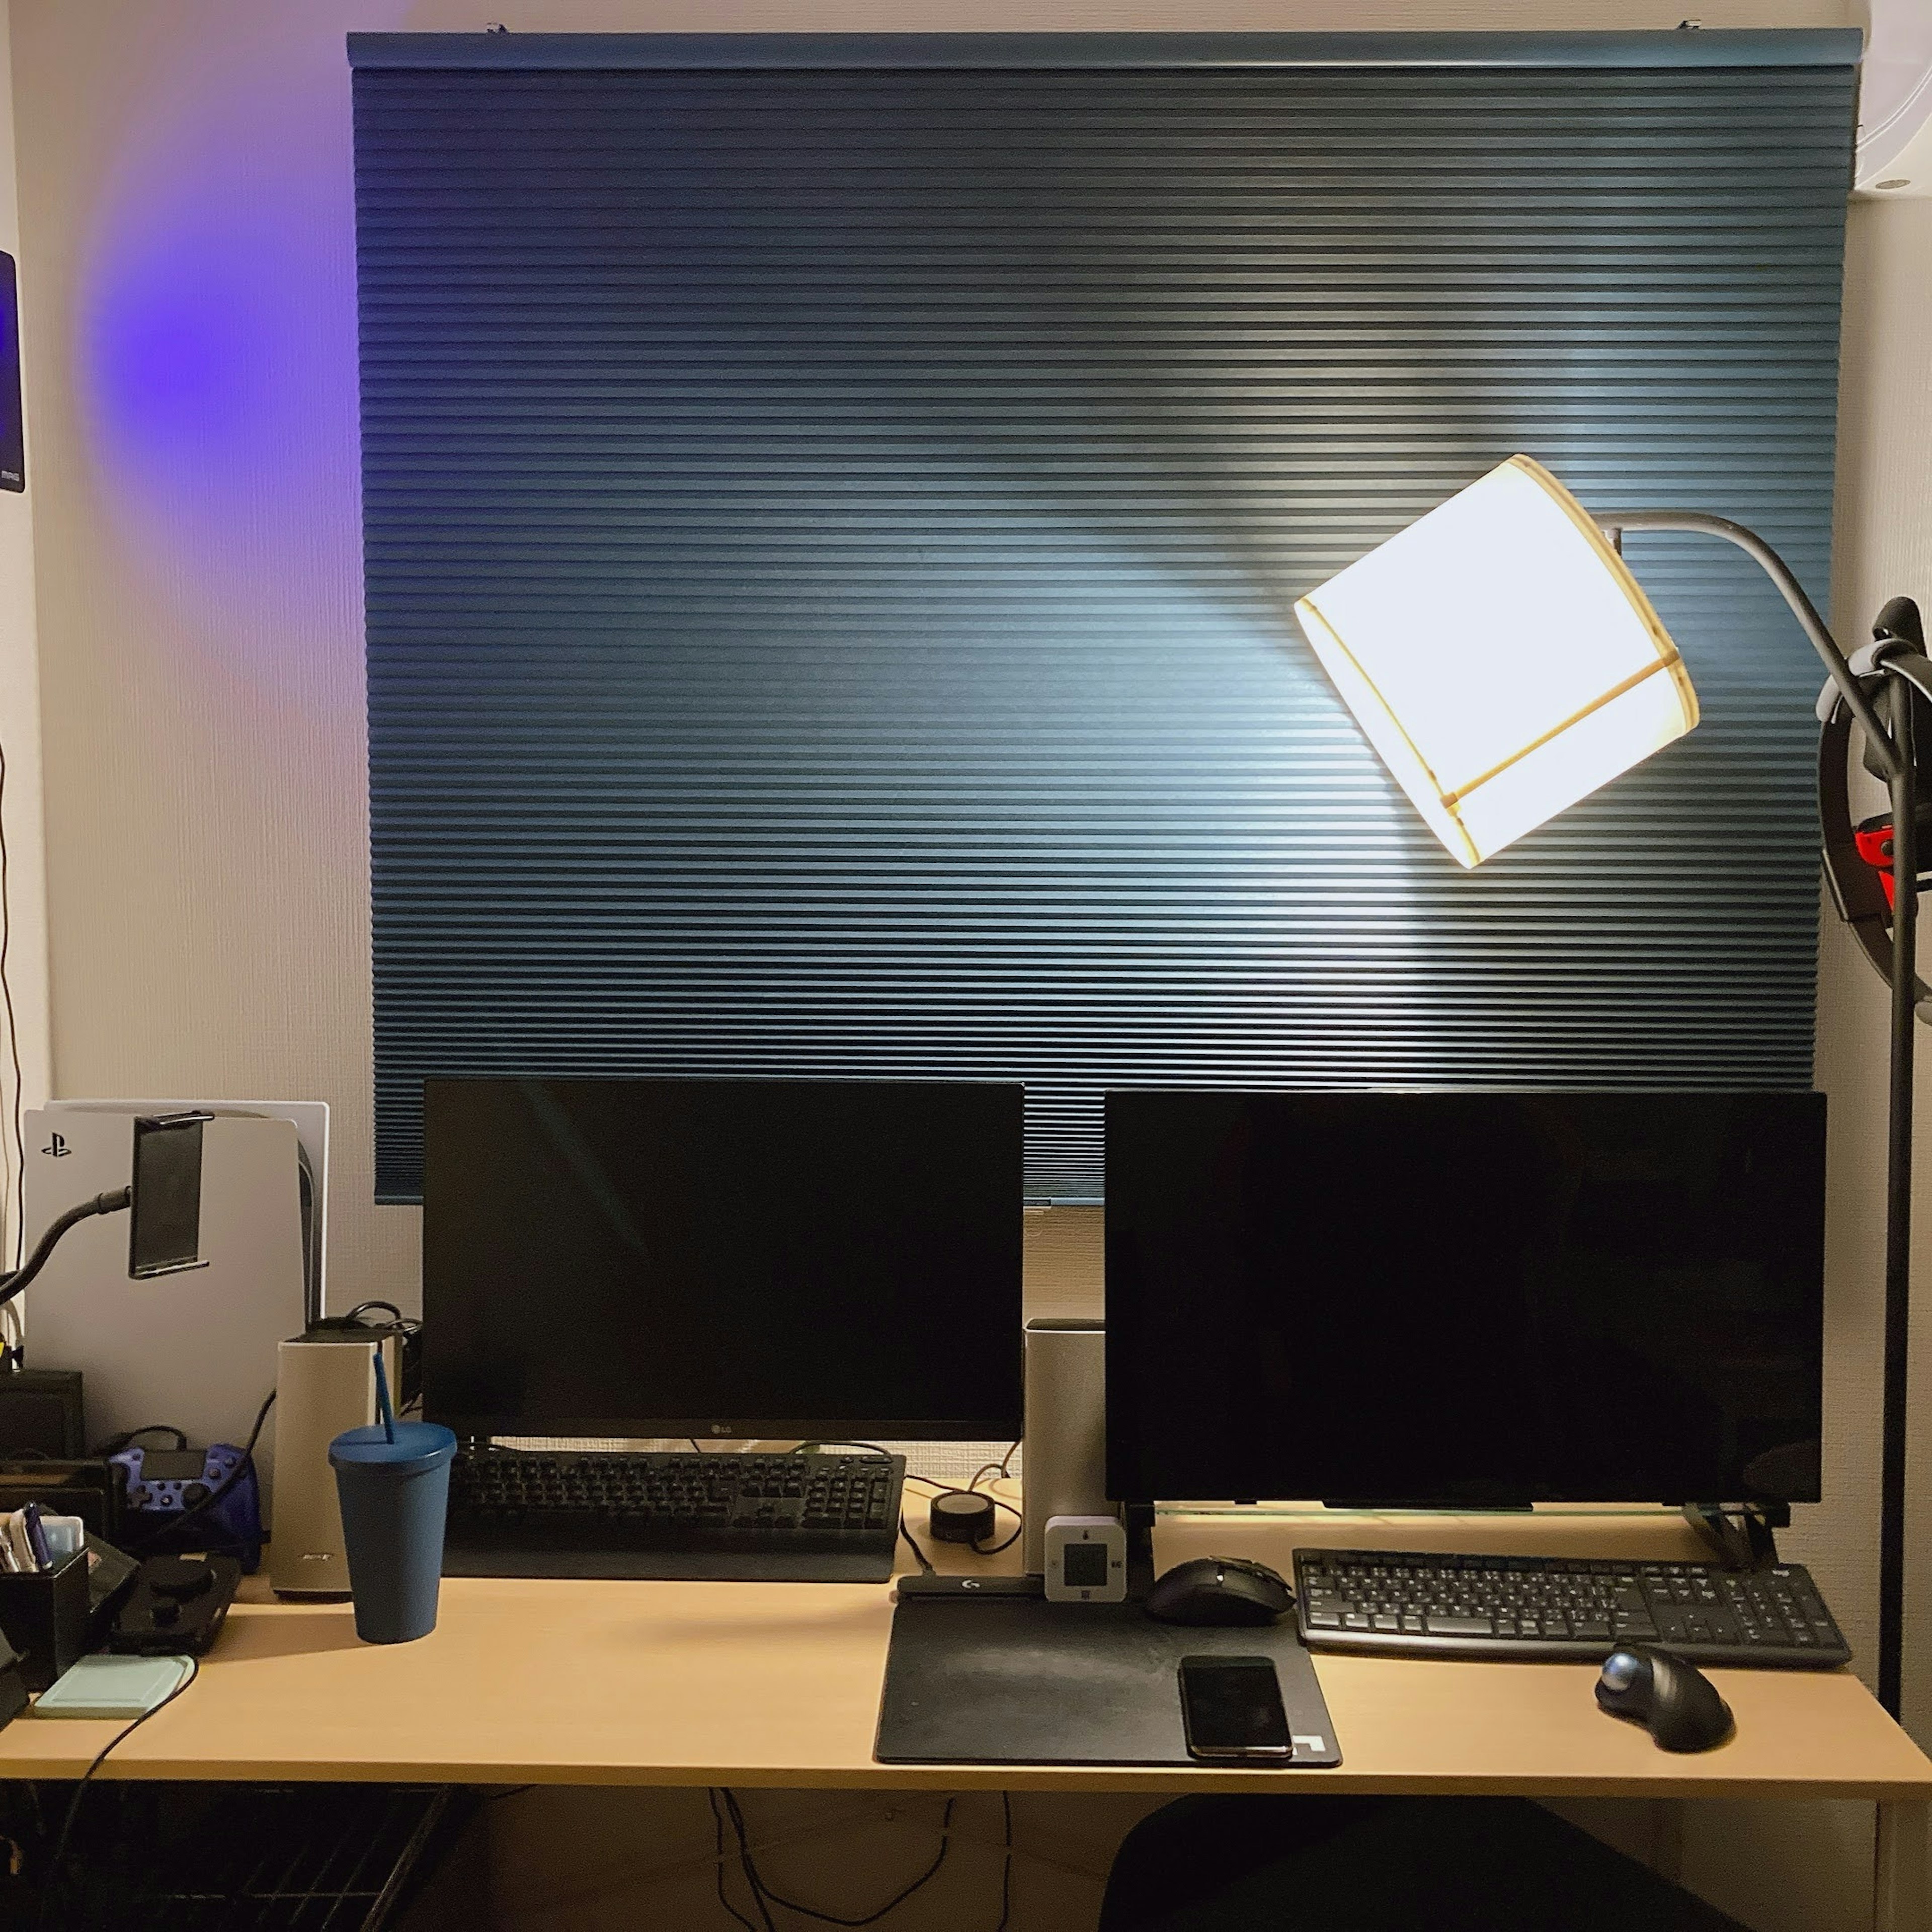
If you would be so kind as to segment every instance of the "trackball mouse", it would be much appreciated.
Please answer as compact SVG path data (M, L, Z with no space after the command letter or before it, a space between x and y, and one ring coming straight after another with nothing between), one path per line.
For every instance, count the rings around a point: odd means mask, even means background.
M1184 1562L1165 1572L1152 1586L1144 1605L1148 1616L1172 1624L1202 1626L1255 1626L1272 1623L1293 1606L1293 1592L1286 1580L1272 1568L1251 1560L1209 1557Z
M1646 1726L1660 1748L1678 1754L1708 1750L1725 1741L1734 1730L1732 1713L1709 1679L1694 1666L1658 1649L1621 1646L1605 1661L1595 1688L1597 1702L1604 1711Z

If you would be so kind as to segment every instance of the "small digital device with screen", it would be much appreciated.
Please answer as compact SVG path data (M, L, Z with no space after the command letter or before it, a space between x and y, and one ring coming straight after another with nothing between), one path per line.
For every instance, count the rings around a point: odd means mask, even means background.
M134 1279L144 1279L208 1265L200 1253L200 1214L202 1182L203 1125L212 1116L202 1112L136 1119L134 1127L129 1274Z
M1054 1602L1120 1603L1126 1598L1125 1532L1120 1522L1112 1516L1056 1516L1048 1520L1044 1538L1044 1585L1046 1599Z
M1184 1658L1179 1665L1180 1691L1187 1749L1191 1756L1204 1760L1260 1760L1286 1763L1292 1756L1293 1744L1274 1662L1264 1656L1198 1655Z

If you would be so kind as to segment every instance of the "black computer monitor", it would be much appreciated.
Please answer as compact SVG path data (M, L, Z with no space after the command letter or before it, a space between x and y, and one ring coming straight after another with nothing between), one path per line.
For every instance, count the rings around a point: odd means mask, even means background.
M461 1435L972 1438L1017 1437L1022 1422L1022 1090L1016 1085L862 1082L502 1078L432 1079L424 1083L424 1412Z
M1818 1498L1822 1395L1824 1098L1809 1093L1114 1092L1106 1097L1107 1470L1110 1494L1124 1501L1291 1498L1342 1502L1503 1505L1538 1501L1722 1502Z

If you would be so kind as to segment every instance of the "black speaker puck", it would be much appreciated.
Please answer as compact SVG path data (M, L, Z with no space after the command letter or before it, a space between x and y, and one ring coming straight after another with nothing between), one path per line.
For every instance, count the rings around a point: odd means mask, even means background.
M964 1544L974 1544L989 1537L994 1527L994 1505L986 1496L969 1491L947 1491L934 1496L928 1507L928 1522L932 1534L936 1540Z

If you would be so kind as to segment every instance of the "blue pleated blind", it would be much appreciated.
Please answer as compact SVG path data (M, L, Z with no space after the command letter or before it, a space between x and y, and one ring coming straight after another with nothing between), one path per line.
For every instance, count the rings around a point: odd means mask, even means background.
M1293 623L1294 598L1515 450L1546 463L1594 508L1699 506L1759 529L1826 601L1854 35L1688 34L1555 40L1046 37L1022 41L365 36L353 42L367 567L379 1197L415 1196L424 1076L500 1070L998 1077L1028 1084L1030 1192L1061 1199L1100 1194L1099 1095L1124 1084L1808 1086L1817 908L1809 652L1749 560L1708 540L1634 538L1628 554L1684 650L1705 710L1700 730L1472 875L1435 846L1340 708Z

